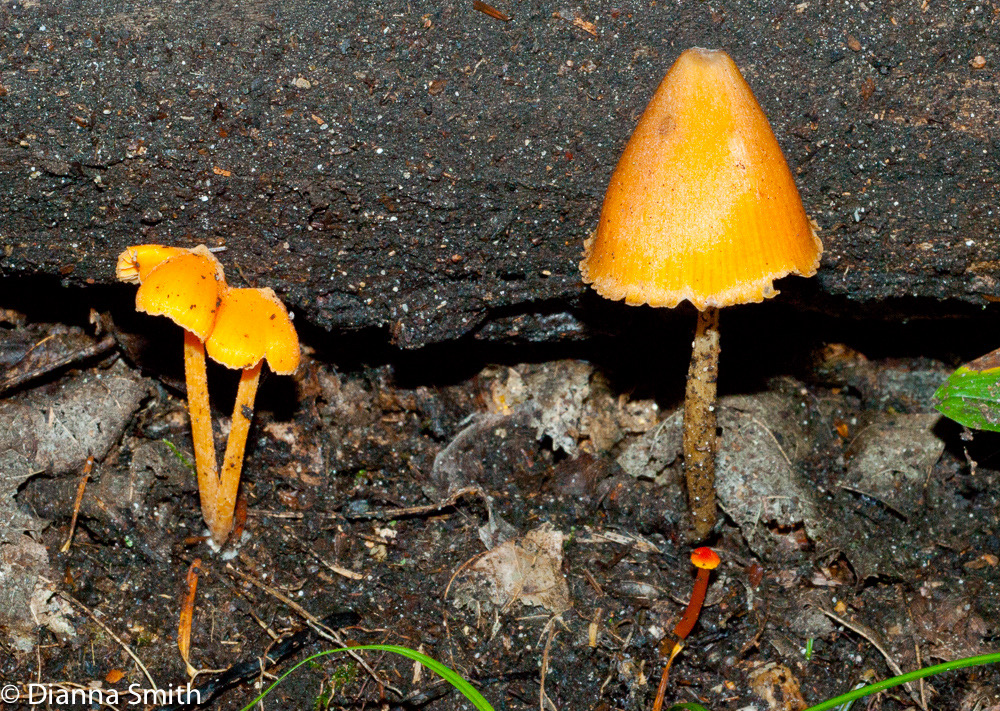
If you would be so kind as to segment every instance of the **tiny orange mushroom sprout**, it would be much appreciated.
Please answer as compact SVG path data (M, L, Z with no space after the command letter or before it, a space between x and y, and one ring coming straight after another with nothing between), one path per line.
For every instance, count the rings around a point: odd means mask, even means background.
M661 82L615 168L606 193L596 234L586 242L581 269L583 279L603 297L636 305L673 308L686 299L699 310L685 399L683 448L693 540L704 540L716 521L714 481L715 454L717 445L715 405L719 347L718 308L729 305L756 302L777 295L772 281L790 274L812 276L817 270L823 246L813 231L781 149L758 102L731 58L724 51L696 48L683 52Z
M668 657L651 711L660 711L662 706L670 670L673 660L683 648L683 642L693 629L699 617L707 592L710 575L710 571L718 567L721 561L717 553L709 547L699 547L692 552L691 562L698 570L695 583L687 606L681 618L675 626L672 632L674 641Z
M271 289L231 288L222 297L214 329L204 345L210 358L228 367L242 370L222 470L219 476L219 489L211 519L206 513L213 539L221 547L231 532L244 454L262 363L265 358L275 374L288 375L294 372L299 362L299 344L296 332L286 308Z
M116 272L119 279L132 283L141 283L136 295L136 310L153 315L165 315L184 329L184 353L185 375L199 490L206 521L211 530L213 523L206 513L214 508L205 503L216 498L218 485L217 465L207 382L204 342L214 328L221 295L228 289L221 264L204 245L189 249L151 245L142 245L127 248L119 257Z

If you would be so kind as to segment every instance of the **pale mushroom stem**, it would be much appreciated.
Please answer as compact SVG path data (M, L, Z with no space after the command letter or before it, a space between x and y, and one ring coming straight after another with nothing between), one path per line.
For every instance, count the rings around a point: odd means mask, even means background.
M214 530L218 484L217 463L207 382L206 361L204 343L192 332L184 330L184 359L188 404L190 415L198 485L203 516L210 529Z
M223 545L231 532L246 442L253 414L253 408L263 360L255 365L242 371L232 418L232 422L219 481L217 504L218 515L215 527L211 527L213 540L219 546Z
M691 522L691 538L695 541L705 540L716 522L715 480L715 460L717 447L716 386L720 348L718 327L719 323L718 309L713 306L699 312L685 395L683 443L684 462Z

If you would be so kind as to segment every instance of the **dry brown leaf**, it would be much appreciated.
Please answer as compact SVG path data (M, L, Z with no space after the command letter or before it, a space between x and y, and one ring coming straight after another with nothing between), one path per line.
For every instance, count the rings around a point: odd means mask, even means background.
M571 608L568 585L562 573L563 534L547 524L529 532L520 539L507 541L480 557L470 568L487 584L491 601L498 606L506 607L516 602L529 606L542 606L556 614Z

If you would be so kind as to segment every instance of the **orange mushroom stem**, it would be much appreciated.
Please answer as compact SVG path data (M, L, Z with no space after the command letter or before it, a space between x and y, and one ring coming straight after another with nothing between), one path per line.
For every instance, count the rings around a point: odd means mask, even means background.
M263 361L258 361L255 365L242 371L232 417L230 430L220 476L220 486L218 498L218 505L221 517L219 524L220 531L225 527L227 536L232 528L245 449L253 414L253 409Z
M211 518L206 514L213 540L219 547L225 543L232 529L243 462L263 360L266 359L274 373L286 375L294 372L299 363L299 345L297 335L287 310L271 288L257 289L229 289L222 297L214 330L204 345L210 358L228 367L242 370L226 449Z
M186 385L199 490L203 514L210 530L213 526L214 505L209 504L217 497L218 481L217 464L208 390L204 342L214 327L220 295L228 289L221 264L204 245L189 249L156 245L140 245L127 248L118 258L116 273L119 280L140 284L136 297L136 309L152 315L165 315L184 329L184 360Z
M673 629L674 641L658 687L652 711L659 711L662 707L670 669L674 659L683 648L683 642L693 629L699 617L707 592L711 571L719 565L721 558L709 547L699 547L692 552L691 560L698 570L693 590L684 613Z

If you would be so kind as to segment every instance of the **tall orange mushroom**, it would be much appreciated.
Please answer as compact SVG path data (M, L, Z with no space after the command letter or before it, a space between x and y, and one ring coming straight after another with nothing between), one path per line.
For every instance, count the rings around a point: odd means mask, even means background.
M231 531L243 460L262 363L265 358L275 373L285 375L293 373L299 364L299 344L296 332L285 306L270 288L250 289L229 288L222 297L214 327L205 344L209 357L227 367L242 370L222 470L219 475L219 485L211 521L206 513L213 539L219 545L223 544Z
M218 476L207 381L204 341L214 329L219 301L227 289L222 266L210 251L203 245L190 249L152 245L142 245L127 248L119 257L116 272L119 279L132 283L141 283L136 295L136 310L153 315L165 315L184 329L184 353L185 375L199 490L206 522L212 528L212 506L205 503L216 498Z
M683 53L662 80L619 160L606 193L596 234L586 242L581 269L583 280L604 297L632 304L671 307L689 300L699 311L685 398L683 447L693 540L704 540L716 521L714 478L716 444L716 380L719 354L718 307L761 301L777 294L772 281L790 274L810 276L817 270L823 246L810 225L791 174L764 113L733 61L724 51L695 48Z

